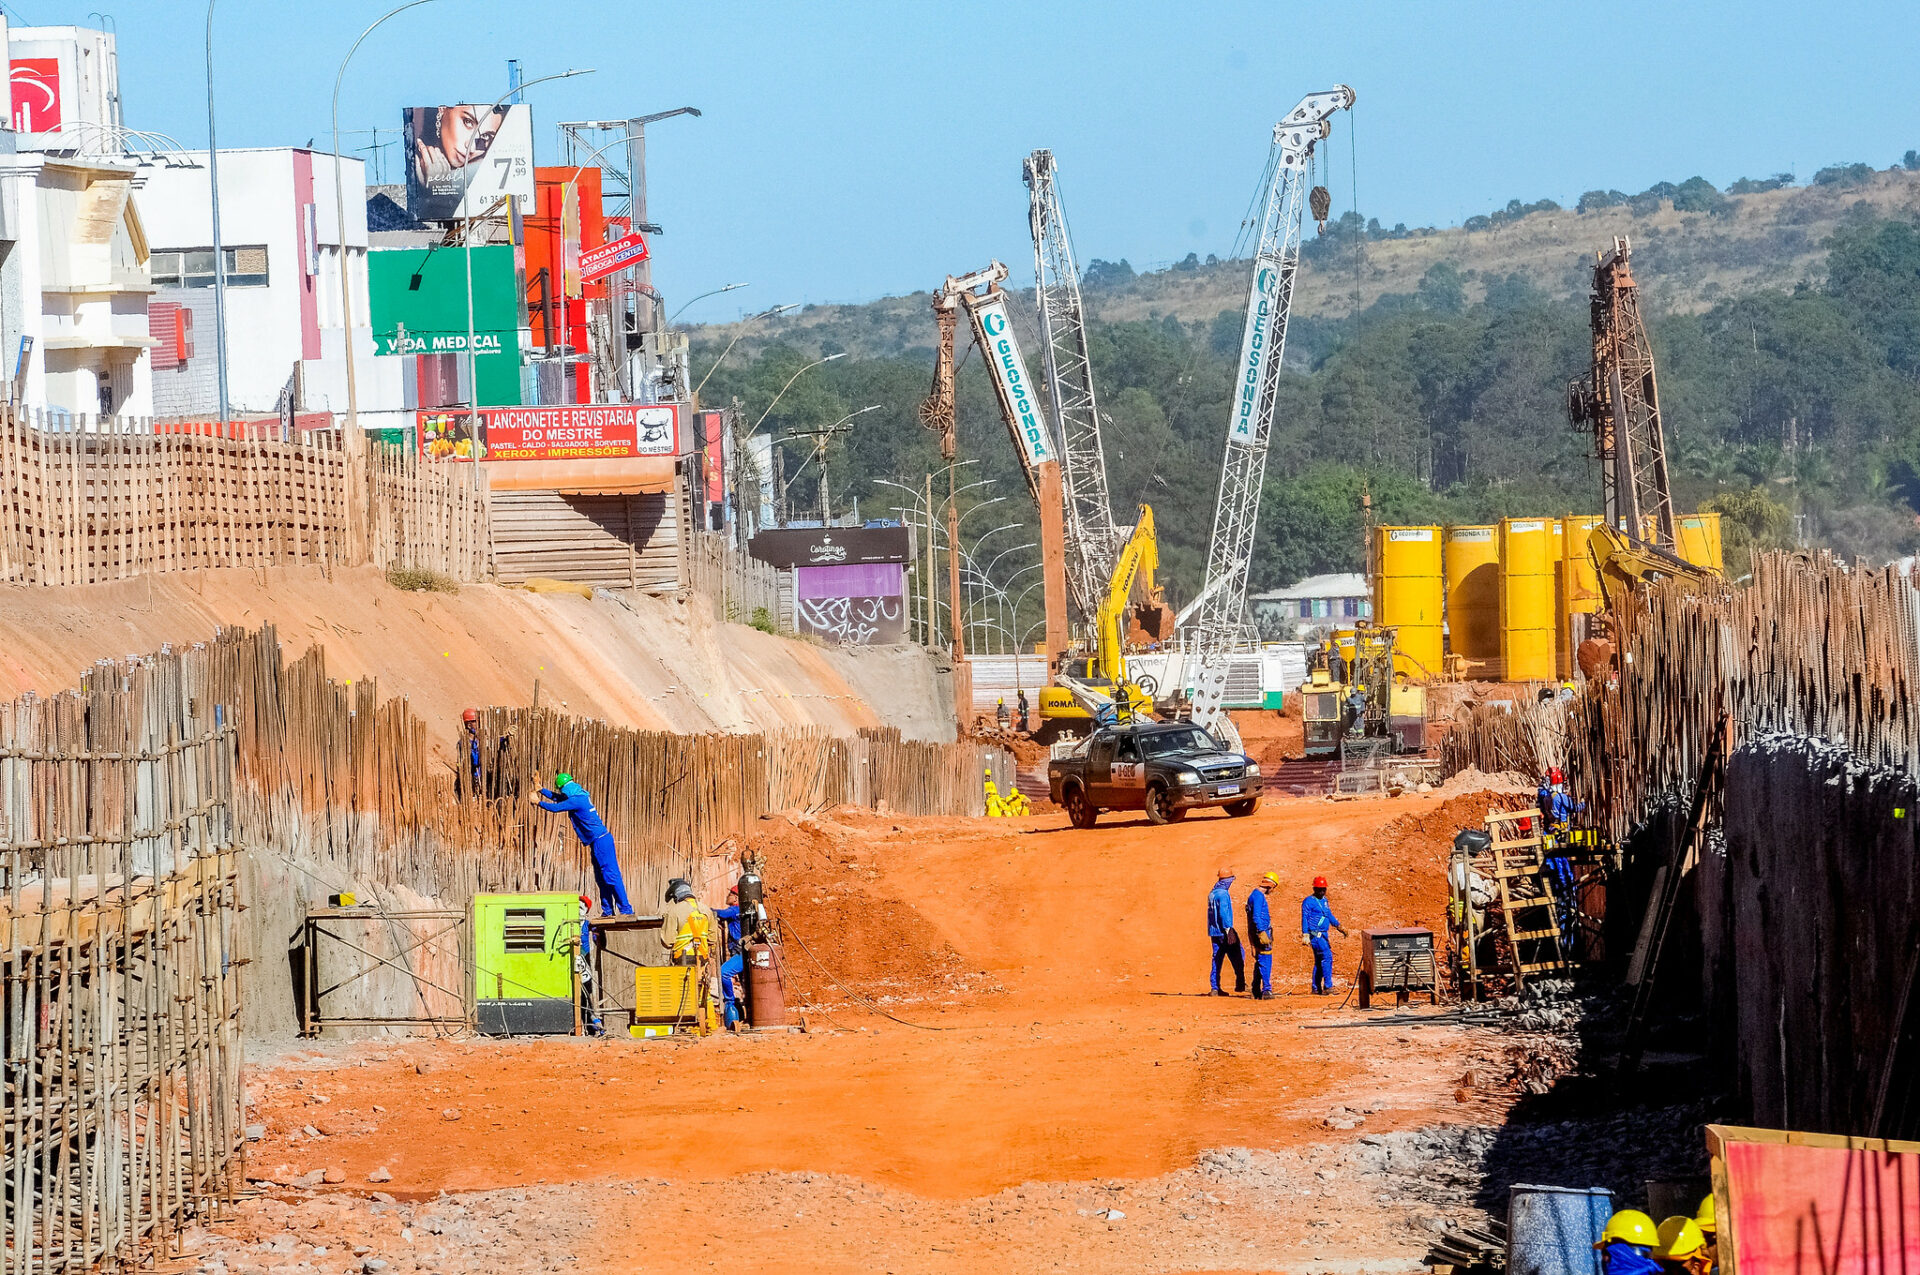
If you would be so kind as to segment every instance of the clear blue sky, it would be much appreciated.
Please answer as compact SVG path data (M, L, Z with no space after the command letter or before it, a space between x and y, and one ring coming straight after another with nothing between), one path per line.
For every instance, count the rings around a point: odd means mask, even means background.
M1362 0L1353 4L1054 2L693 3L633 6L617 17L538 0L439 0L391 20L365 44L346 75L342 128L398 127L401 107L498 96L512 56L530 77L579 66L599 74L531 90L542 162L552 162L557 119L623 117L691 104L705 111L649 130L650 213L667 231L655 244L655 278L671 306L728 281L753 287L694 306L686 320L721 319L779 302L855 301L922 288L997 256L1030 280L1032 264L1019 162L1034 146L1054 149L1078 255L1150 263L1229 250L1265 156L1272 123L1307 92L1345 81L1357 91L1354 151L1344 121L1334 135L1334 213L1352 206L1349 155L1357 156L1358 206L1387 224L1452 224L1515 198L1571 201L1594 185L1633 191L1700 173L1715 182L1859 159L1883 168L1920 142L1920 20L1899 0L1779 3ZM328 145L328 107L337 61L361 29L395 0L225 0L216 19L221 142L229 146ZM117 22L127 123L205 145L199 0L4 0L14 22L91 25L88 10L111 9Z

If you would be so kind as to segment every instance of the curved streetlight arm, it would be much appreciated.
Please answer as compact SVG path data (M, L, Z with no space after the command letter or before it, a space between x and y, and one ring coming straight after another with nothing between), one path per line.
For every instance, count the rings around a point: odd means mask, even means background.
M667 325L670 327L675 319L687 308L698 301L708 297L721 294L749 286L748 282L726 284L721 287L697 295L686 302L668 318Z
M798 308L797 303L778 305L742 320L738 331L693 391L691 397L697 401L699 392L738 342L744 336L746 324L762 319L773 317L786 311Z
M761 416L747 432L750 435L757 431L759 427L791 386L804 373L824 364L845 357L847 352L843 351L825 357L803 366L792 375L775 396Z

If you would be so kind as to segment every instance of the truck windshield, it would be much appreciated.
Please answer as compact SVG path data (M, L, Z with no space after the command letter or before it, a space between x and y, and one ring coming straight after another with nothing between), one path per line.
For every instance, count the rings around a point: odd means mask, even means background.
M1218 751L1219 746L1208 733L1197 726L1184 729L1156 732L1141 737L1141 744L1147 756L1156 757L1184 753Z

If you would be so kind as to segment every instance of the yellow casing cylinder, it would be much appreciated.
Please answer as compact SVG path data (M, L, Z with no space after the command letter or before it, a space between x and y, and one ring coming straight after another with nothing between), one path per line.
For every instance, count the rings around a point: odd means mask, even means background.
M1395 672L1419 681L1439 677L1443 671L1443 615L1446 593L1442 562L1443 532L1439 526L1381 526L1374 529L1372 563L1375 623L1395 629Z
M1500 574L1499 612L1504 680L1515 681L1553 679L1556 670L1555 579L1559 546L1553 533L1554 520L1508 518L1499 525Z
M1451 653L1480 666L1466 669L1466 676L1480 681L1498 677L1501 652L1499 610L1499 547L1496 528L1491 525L1449 527L1445 532L1444 571L1448 630Z
M1680 516L1676 520L1676 553L1692 565L1708 568L1718 573L1724 571L1721 536L1721 515L1716 512Z
M1559 677L1566 679L1573 677L1575 646L1586 630L1574 617L1598 613L1603 604L1598 577L1589 549L1590 533L1604 521L1600 517L1583 515L1561 518L1560 559L1556 584L1556 655Z

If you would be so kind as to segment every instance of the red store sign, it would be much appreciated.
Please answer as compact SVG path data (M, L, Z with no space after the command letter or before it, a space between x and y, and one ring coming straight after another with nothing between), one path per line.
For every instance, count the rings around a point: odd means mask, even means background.
M479 459L493 461L605 459L676 455L678 451L678 406L669 405L582 405L480 409L476 429L472 414L464 410L423 411L417 414L420 453L424 458L461 461Z

